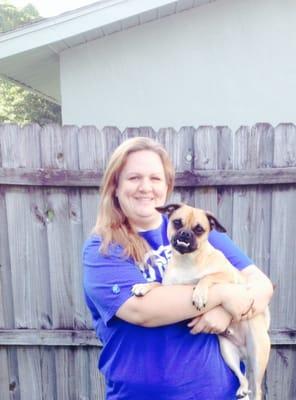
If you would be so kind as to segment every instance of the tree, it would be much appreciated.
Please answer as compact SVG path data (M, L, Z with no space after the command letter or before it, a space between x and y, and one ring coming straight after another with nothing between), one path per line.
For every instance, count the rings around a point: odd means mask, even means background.
M20 124L31 123L37 123L42 126L49 123L57 123L61 124L61 109L60 105L50 102L42 97L9 82L2 79L0 79L0 122L5 123L12 122Z
M32 92L3 79L0 79L0 122L12 122L22 124L35 122L41 125L48 123L61 123L61 107ZM41 18L38 12L33 5L29 4L19 10L14 6L5 1L0 4L0 32L2 33L33 21L40 20Z
M0 6L0 32L2 33L7 31L12 30L17 27L28 23L29 22L34 20L38 20L42 19L37 11L32 4L28 4L20 10L6 1L4 1Z

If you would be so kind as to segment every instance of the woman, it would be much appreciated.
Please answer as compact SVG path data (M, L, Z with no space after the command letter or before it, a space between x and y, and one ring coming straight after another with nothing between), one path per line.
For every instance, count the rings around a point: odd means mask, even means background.
M105 173L101 189L100 206L94 233L85 244L83 252L85 298L93 318L96 335L104 343L98 366L106 379L106 400L151 400L154 395L154 400L234 400L239 381L221 358L216 333L221 333L227 328L232 318L240 319L245 312L248 318L254 313L263 311L271 298L272 288L270 281L235 245L227 235L212 231L209 239L214 246L220 249L237 268L241 270L248 280L248 288L229 284L213 286L210 290L208 303L202 314L196 310L191 301L193 287L189 285L159 286L142 298L131 295L131 289L134 284L155 281L161 282L165 267L170 256L170 247L166 233L167 219L156 211L155 207L164 205L173 188L174 174L172 165L166 152L161 145L151 139L139 137L126 140L114 152ZM254 300L252 311L247 312Z

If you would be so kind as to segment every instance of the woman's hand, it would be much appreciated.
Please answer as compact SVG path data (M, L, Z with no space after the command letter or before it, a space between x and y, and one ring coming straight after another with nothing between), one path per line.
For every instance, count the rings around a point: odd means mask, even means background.
M197 334L202 332L204 333L219 334L225 331L228 327L232 319L232 315L222 308L224 307L218 306L200 316L195 317L189 322L187 326L191 328L190 333L193 334Z

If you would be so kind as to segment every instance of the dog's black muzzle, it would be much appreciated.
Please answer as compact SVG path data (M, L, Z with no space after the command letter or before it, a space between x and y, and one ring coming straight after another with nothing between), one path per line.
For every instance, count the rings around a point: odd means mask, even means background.
M171 242L172 246L180 253L182 254L194 252L197 248L197 242L196 237L193 231L185 229L181 229L176 232L176 234L172 237Z

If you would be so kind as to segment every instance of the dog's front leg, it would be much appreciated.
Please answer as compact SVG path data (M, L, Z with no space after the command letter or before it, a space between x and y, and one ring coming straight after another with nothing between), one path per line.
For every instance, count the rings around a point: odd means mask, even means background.
M206 277L202 279L201 279L198 283L194 289L193 294L192 301L195 306L198 310L200 310L206 306L208 299L208 291L209 289L212 285L211 279L208 278L210 277Z
M150 282L152 283L147 283L137 284L133 285L132 290L131 289L132 294L138 297L144 296L145 295L155 287L159 286L161 284L158 282Z
M208 291L210 287L217 283L219 283L232 282L232 281L231 277L227 271L226 272L212 273L199 280L199 281L193 292L193 303L196 307L199 311L200 310L206 306L208 298Z

